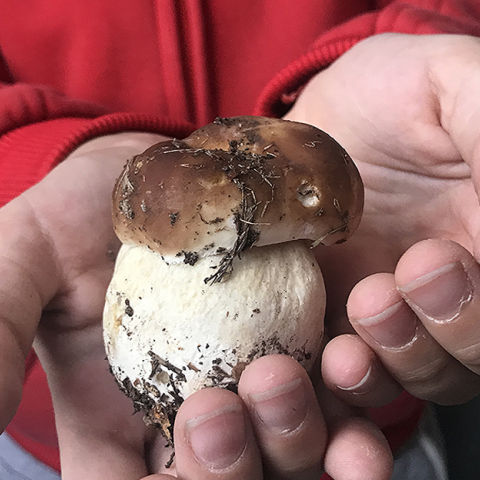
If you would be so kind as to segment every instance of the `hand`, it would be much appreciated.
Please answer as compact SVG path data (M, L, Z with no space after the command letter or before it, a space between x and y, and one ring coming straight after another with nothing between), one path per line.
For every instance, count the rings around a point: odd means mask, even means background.
M348 315L353 326L362 339L348 335L336 337L324 352L323 373L325 382L344 399L359 405L382 404L397 395L400 385L419 397L442 403L462 402L480 392L480 329L477 322L480 298L480 270L478 264L480 253L480 212L478 194L480 187L480 40L472 37L448 35L426 36L387 34L370 38L358 44L308 83L287 118L313 124L327 131L342 144L355 160L364 180L366 192L365 213L359 230L347 244L317 251L329 292L328 319L331 336L349 331L344 306L351 288L358 282L348 301Z
M180 479L223 479L318 480L324 467L336 480L356 479L381 480L390 479L393 465L391 454L384 437L374 425L356 412L340 403L328 390L321 386L315 391L304 369L290 357L279 355L271 355L256 360L245 369L239 383L239 397L225 390L209 389L198 392L187 399L180 409L175 426L175 444L178 457L177 468ZM186 439L192 428L199 452L207 460L201 463L192 451L193 442ZM233 419L232 405L236 405L239 412L243 402L243 422ZM215 470L214 465L218 462L222 470ZM246 431L246 438L242 438L241 431ZM225 450L235 447L235 452ZM221 414L212 418L213 414Z
M3 428L8 424L20 399L24 361L33 341L48 377L54 405L64 479L137 479L149 474L156 479L178 478L199 480L258 479L306 480L319 477L324 465L337 479L350 478L349 473L353 469L360 479L385 480L391 475L392 459L388 446L376 427L339 402L327 391L318 391L322 406L318 402L313 387L304 370L290 358L281 356L264 357L246 368L239 386L239 395L220 389L206 389L187 399L180 409L175 427L176 458L172 469L164 468L171 455L159 433L145 426L140 415L133 415L132 402L121 393L108 369L101 332L101 319L106 289L112 275L114 262L119 245L112 228L110 208L113 185L126 159L161 139L156 135L125 133L92 140L73 153L41 182L0 210L0 306L0 369L0 421ZM331 433L327 440L326 423Z
M105 291L112 274L114 262L119 245L111 224L110 200L114 182L127 158L142 151L163 137L141 133L125 133L92 140L76 151L41 182L0 210L0 303L3 312L0 316L0 362L2 374L0 378L0 415L2 430L8 424L20 399L25 358L36 335L35 346L49 379L55 410L64 478L138 478L138 469L147 474L140 441L147 435L140 417L133 417L131 403L120 394L108 370L102 341L101 322Z

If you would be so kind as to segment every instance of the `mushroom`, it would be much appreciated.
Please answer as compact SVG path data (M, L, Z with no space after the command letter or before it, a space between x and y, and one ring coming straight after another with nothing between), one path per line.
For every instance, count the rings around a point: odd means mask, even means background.
M104 314L104 340L111 369L122 390L133 400L135 408L144 412L147 423L159 427L170 442L176 412L186 396L204 387L217 386L234 389L245 366L259 356L275 353L291 354L309 371L320 353L325 305L325 290L322 275L312 251L318 244L329 245L345 241L358 226L363 208L363 185L355 165L342 147L323 131L306 124L269 118L244 116L218 119L184 139L158 143L129 161L117 182L113 196L113 218L115 230L122 243L106 298Z

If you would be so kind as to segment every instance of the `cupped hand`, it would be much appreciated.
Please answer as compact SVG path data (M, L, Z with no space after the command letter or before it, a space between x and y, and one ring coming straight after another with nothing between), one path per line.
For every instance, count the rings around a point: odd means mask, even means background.
M303 91L287 118L313 124L325 130L340 142L355 160L365 183L365 212L359 231L345 244L317 252L329 291L328 322L331 335L335 336L348 331L345 308L350 289L358 282L348 301L348 317L361 338L346 335L335 338L324 353L323 371L325 382L343 398L360 405L379 404L397 395L400 385L419 397L442 403L462 402L480 392L480 330L478 326L479 303L480 213L478 194L480 183L480 39L465 36L384 34L362 41L312 80Z
M38 184L0 210L0 303L2 310L0 317L1 406L0 415L2 430L8 424L20 399L24 361L35 337L35 347L48 376L54 404L65 478L110 478L102 475L107 465L119 478L132 472L131 463L145 463L135 458L140 455L139 440L145 436L145 430L138 418L132 417L130 404L119 394L106 365L101 330L101 318L106 287L112 274L115 257L119 246L112 228L110 208L112 187L126 159L159 140L160 136L141 133L125 133L93 140L82 146ZM121 462L114 462L119 450L123 451ZM89 458L79 466L78 458ZM128 435L113 435L128 430Z
M160 140L159 136L140 133L125 133L91 140L73 153L41 182L0 210L0 368L0 420L2 428L8 424L20 399L25 358L33 342L47 375L54 405L63 479L120 480L138 479L150 474L152 480L175 478L198 480L259 479L309 480L319 478L324 467L338 479L350 478L353 470L357 479L386 480L390 476L392 460L388 444L375 426L332 397L326 389L316 392L304 370L289 357L273 356L258 360L246 369L239 385L239 395L220 389L203 390L187 399L180 409L175 426L176 455L172 467L166 468L172 453L162 436L155 429L146 427L140 414L134 415L132 403L120 391L109 371L103 343L101 320L106 289L111 277L119 244L111 225L111 194L114 182L126 159ZM321 407L316 394L322 399Z

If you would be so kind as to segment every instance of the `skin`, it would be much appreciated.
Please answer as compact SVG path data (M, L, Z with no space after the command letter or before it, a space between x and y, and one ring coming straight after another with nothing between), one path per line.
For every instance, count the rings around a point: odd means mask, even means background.
M144 426L139 415L132 416L131 402L120 393L107 369L101 336L101 311L118 244L110 225L110 192L125 159L162 138L132 132L93 140L81 147L39 184L0 210L0 306L0 396L2 428L8 424L20 399L24 360L33 341L49 378L56 415L64 479L169 479L222 480L231 478L304 480L318 478L323 467L337 480L388 480L393 462L383 436L350 404L362 407L384 404L405 388L424 398L447 403L461 402L480 391L478 329L475 324L480 273L477 262L479 133L480 115L480 41L464 37L386 35L365 40L310 81L288 116L324 128L346 147L359 166L366 186L366 213L358 234L345 244L316 252L325 274L329 296L327 327L332 340L324 350L321 382L317 368L312 383L294 360L283 356L265 357L248 366L239 384L239 395L216 389L204 390L190 397L181 408L175 428L177 451L175 467L166 473L162 467L169 456L160 437ZM441 290L457 292L446 307ZM430 314L413 302L413 298L430 307ZM405 334L414 319L413 338Z
M289 114L289 118L308 122L326 130L342 144L355 160L365 184L365 212L360 228L350 241L333 250L316 251L330 291L327 323L332 337L348 330L347 318L360 337L339 336L329 345L323 357L324 381L345 400L361 406L382 403L397 396L399 385L417 396L443 404L459 403L470 399L480 391L479 363L480 355L477 320L478 312L479 239L480 217L478 202L480 151L479 121L480 43L478 39L461 36L417 36L386 34L363 41L311 81ZM361 382L361 393L352 387ZM345 359L347 348L355 352ZM389 381L390 374L397 382Z
M319 406L314 387L303 369L288 356L271 356L250 365L240 383L239 396L221 389L204 390L190 397L181 408L175 425L176 459L173 468L166 470L164 466L171 454L160 434L144 425L141 415L132 415L132 403L119 390L108 369L101 331L101 319L106 288L113 272L114 260L119 247L111 222L110 200L113 184L128 157L161 140L160 136L132 132L95 139L83 145L41 182L0 210L0 270L0 302L6 314L1 316L0 361L1 423L3 427L8 424L20 399L25 358L33 341L48 377L54 405L61 456L63 479L140 479L149 474L163 473L155 478L210 479L301 479L318 478L323 468L323 457L326 450L343 457L363 458L352 438L334 448L328 448L326 425L339 414L345 422L341 425L335 420L338 438L359 427L346 421L354 412L341 404L327 392L323 393L325 411ZM393 462L386 442L371 423L365 422L360 428L370 448L381 453L381 460L371 467L375 478L387 479ZM289 418L285 429L276 420L274 428L266 426L256 414L251 398L267 402L269 415L281 419ZM304 413L293 424L289 415L293 407ZM206 451L210 445L215 445L214 458ZM365 458L366 469L370 470L371 458Z

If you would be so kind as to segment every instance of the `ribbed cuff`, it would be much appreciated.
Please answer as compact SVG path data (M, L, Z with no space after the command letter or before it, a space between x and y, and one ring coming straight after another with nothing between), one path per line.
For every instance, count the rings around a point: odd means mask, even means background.
M281 117L287 113L304 87L313 76L328 66L357 43L373 35L384 33L425 34L463 34L480 36L480 21L466 10L451 10L449 16L439 12L438 2L425 2L424 8L404 2L393 2L382 10L373 11L357 17L327 32L318 39L307 53L294 61L276 75L265 88L259 97L254 110L254 114L272 117Z
M62 118L29 125L16 129L0 137L0 176L1 180L0 197L0 206L9 201L40 180L78 146L95 137L126 131L138 131L164 134L168 136L182 138L188 135L194 129L193 125L176 123L167 118L127 113L120 113L102 116L95 119L73 118Z
M336 39L321 45L317 48L310 51L289 65L275 76L266 87L258 99L254 109L254 115L273 117L280 117L286 114L293 104L307 82L316 74L325 68L360 41L366 37L353 36L348 38Z

